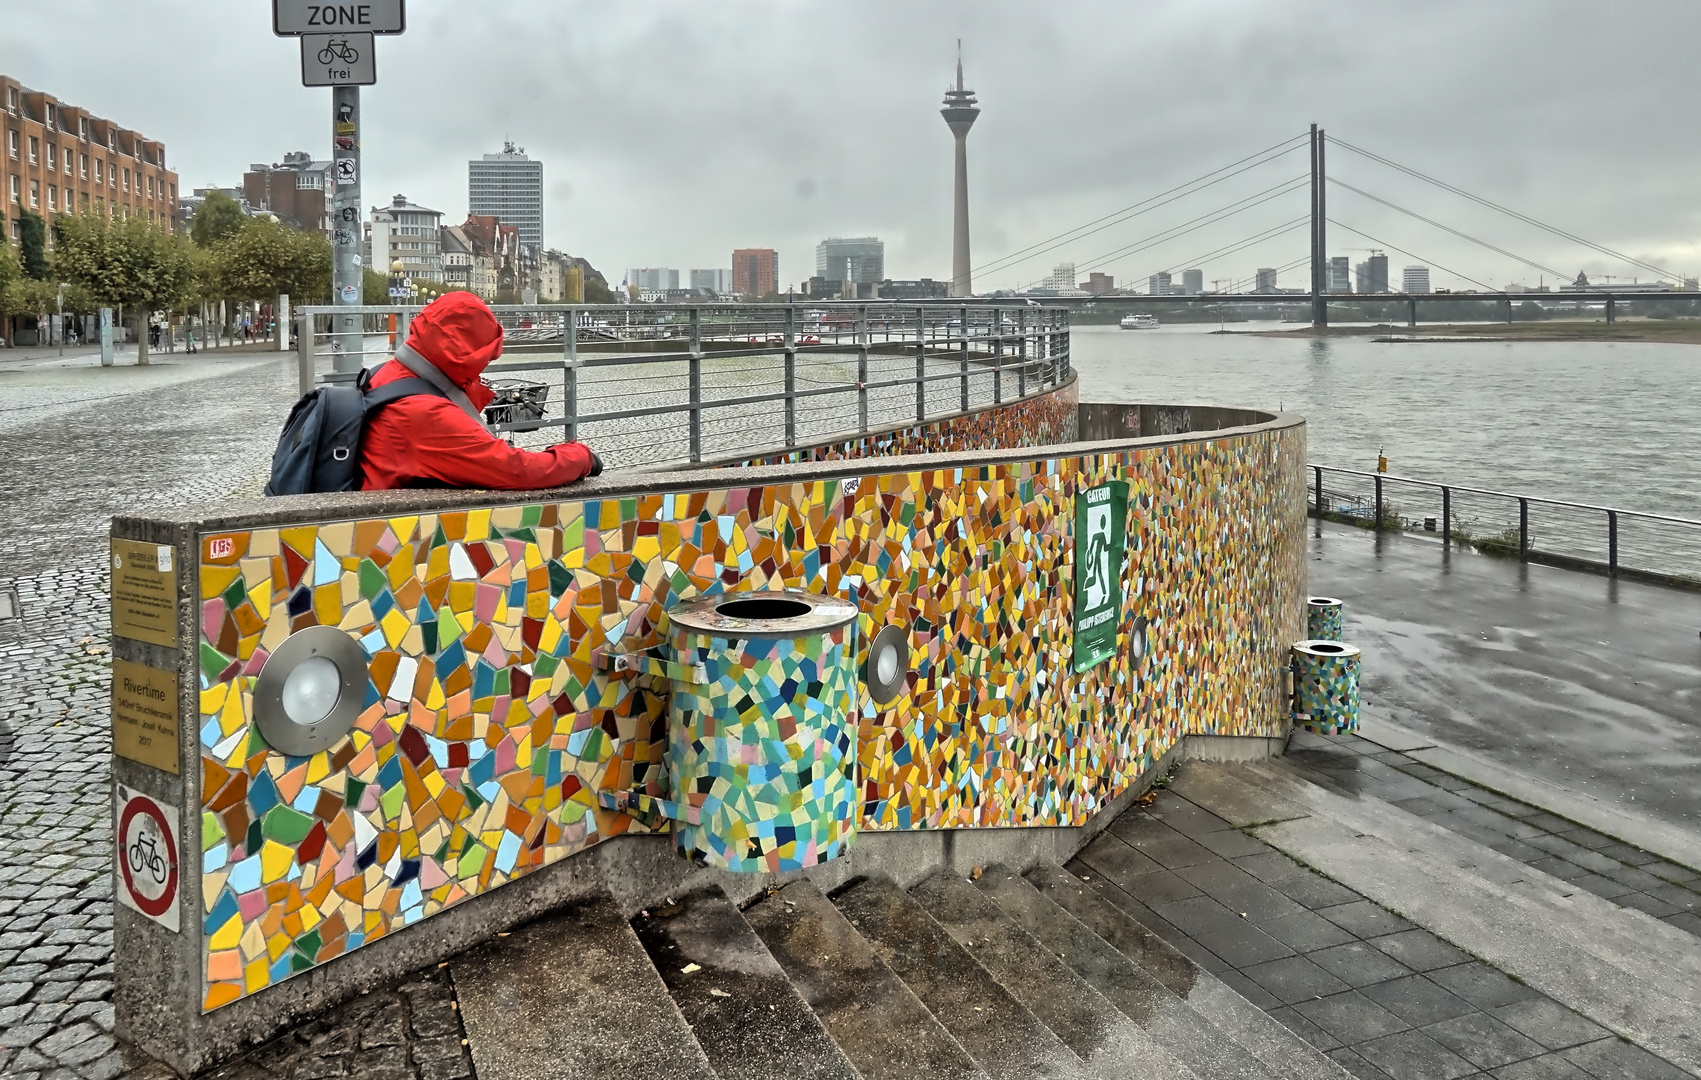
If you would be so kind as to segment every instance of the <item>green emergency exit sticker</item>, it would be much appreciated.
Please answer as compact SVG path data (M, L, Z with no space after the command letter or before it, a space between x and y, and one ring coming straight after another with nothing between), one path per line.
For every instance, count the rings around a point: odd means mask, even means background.
M1122 570L1126 543L1125 526L1129 486L1123 481L1113 481L1077 492L1075 499L1075 535L1074 672L1085 672L1115 655L1123 596Z

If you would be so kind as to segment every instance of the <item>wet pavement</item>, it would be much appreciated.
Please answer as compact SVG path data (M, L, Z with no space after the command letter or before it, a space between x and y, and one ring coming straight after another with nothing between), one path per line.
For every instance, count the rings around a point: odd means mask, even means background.
M1345 601L1346 640L1362 649L1362 684L1367 717L1382 716L1438 742L1460 747L1511 769L1693 831L1701 831L1701 786L1694 781L1701 758L1701 594L1445 549L1438 541L1310 521L1310 590Z

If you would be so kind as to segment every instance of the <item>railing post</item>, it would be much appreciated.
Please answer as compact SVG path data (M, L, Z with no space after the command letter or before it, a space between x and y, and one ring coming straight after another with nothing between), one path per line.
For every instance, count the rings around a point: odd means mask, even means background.
M866 433L869 429L868 393L870 338L867 307L862 305L859 309L857 328L858 358L858 369L857 380L859 432Z
M566 434L569 441L578 441L579 392L579 371L577 341L577 308L569 308L565 316L564 335L564 406L566 422Z
M1321 522L1323 509L1323 468L1319 466L1313 466L1315 491L1314 502L1317 517Z
M964 305L960 310L959 324L960 342L960 411L966 413L970 407L970 385L968 319L968 308Z
M1024 399L1027 395L1027 369L1028 357L1025 309L1018 309L1017 341L1018 359L1018 382L1019 396Z
M1442 485L1443 521L1442 536L1444 543L1444 548L1450 549L1451 523L1451 492L1449 487Z
M1520 561L1526 561L1529 549L1528 508L1528 499L1524 497L1519 497L1519 555Z
M992 335L994 356L994 405L1001 405L1003 400L1002 389L1002 369L1003 341L1002 310L995 307L993 313Z
M786 324L784 346L784 421L785 445L788 449L796 445L796 361L797 353L796 330L796 308L788 303L786 311Z
M1615 298L1611 296L1607 296L1605 303L1605 323L1610 326L1615 324Z
M313 391L316 376L313 343L313 316L305 314L298 315L298 339L297 348L299 393L303 396Z
M927 391L926 370L927 338L926 309L923 305L916 308L917 326L917 339L915 363L915 399L917 424L925 423L926 418L926 401Z
M702 355L700 351L700 309L694 307L691 311L690 339L691 351L689 359L689 425L690 459L692 463L700 463L702 459Z
M1379 474L1374 477L1374 526L1376 531L1380 532L1383 527L1383 477Z
M1618 574L1618 550L1619 546L1618 527L1618 515L1616 510L1608 510L1609 528L1609 575L1616 578Z

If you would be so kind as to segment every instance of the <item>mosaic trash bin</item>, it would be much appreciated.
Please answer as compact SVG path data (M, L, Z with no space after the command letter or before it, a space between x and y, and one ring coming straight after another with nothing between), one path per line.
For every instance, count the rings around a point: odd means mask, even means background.
M1360 652L1356 647L1336 641L1306 640L1292 645L1292 659L1294 683L1293 722L1310 732L1326 735L1350 734L1358 729L1360 714Z
M1307 599L1307 639L1321 641L1341 641L1343 634L1343 602L1334 598L1313 596Z
M677 815L673 831L678 852L694 861L734 871L775 872L805 868L846 854L855 839L858 808L856 785L857 605L842 599L795 591L725 594L688 601L670 611L675 666L666 765Z

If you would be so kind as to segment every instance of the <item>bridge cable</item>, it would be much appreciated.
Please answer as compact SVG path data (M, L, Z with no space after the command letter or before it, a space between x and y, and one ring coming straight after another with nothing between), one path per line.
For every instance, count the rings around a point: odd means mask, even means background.
M1349 184L1330 177L1328 182L1456 236L1554 276L1562 283L1566 277L1564 273L1427 217Z
M1007 268L1017 262L1022 262L1146 213L1284 156L1299 148L1300 141L1309 137L1303 134L1289 139L1114 212L973 268L971 272L977 275Z
M1110 265L1140 251L1180 237L1301 189L1309 183L1309 177L1304 175L1282 182L1270 188L1217 208L1201 216L1160 231L1132 243L1083 261L1081 265L1089 267Z
M1266 241L1294 231L1308 224L1310 220L1309 215L1303 215L1290 221L1272 227L1191 259L1176 263L1167 268L1164 272L1169 272L1201 263L1209 259L1221 257L1254 247ZM1302 261L1310 261L1308 256Z
M1541 221L1525 214L1367 150L1331 135L1329 141L1364 157L1426 182L1530 225L1619 260L1664 276L1673 277L1681 284L1682 277L1674 272L1589 240L1568 231Z
M1480 286L1487 292L1493 294L1503 294L1504 290L1499 289L1424 257L1374 237L1369 234L1353 228L1330 217L1328 223L1337 226L1371 241L1379 246L1398 252L1427 265L1435 267L1464 280ZM1468 299L1470 294L1461 294L1461 299ZM1382 294L1361 294L1365 295L1384 295Z

